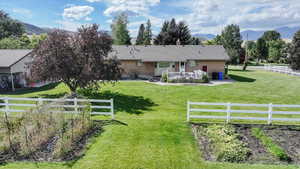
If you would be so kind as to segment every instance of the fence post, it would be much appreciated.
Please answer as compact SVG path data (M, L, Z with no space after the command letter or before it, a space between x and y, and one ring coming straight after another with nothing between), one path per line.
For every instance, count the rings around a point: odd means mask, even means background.
M10 113L9 110L9 106L8 97L5 97L4 102L5 100L5 111L7 117Z
M77 97L75 97L74 100L74 109L76 114L78 114L78 104Z
M230 123L231 115L231 103L227 103L227 118L226 123Z
M111 116L113 120L115 119L114 110L114 104L113 99L110 100L111 108Z
M42 106L43 102L42 98L38 98L38 105L41 106Z
M273 107L272 103L269 104L268 117L268 124L270 125L272 122L272 111Z
M190 120L190 101L188 101L187 104L187 122L191 121Z

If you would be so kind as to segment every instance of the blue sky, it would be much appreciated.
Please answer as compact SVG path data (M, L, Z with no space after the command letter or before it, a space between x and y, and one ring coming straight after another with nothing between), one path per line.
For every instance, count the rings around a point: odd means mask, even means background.
M110 24L114 16L121 12L128 12L130 22L129 29L133 37L135 36L141 23L145 23L147 19L151 20L153 27L154 34L157 34L164 20L168 20L174 17L178 20L186 21L193 33L209 33L218 34L223 29L225 25L232 24L239 24L242 30L250 29L253 30L266 30L286 26L300 26L300 0L0 0L0 8L9 13L13 18L42 27L53 27L71 30L76 30L80 25L94 23L100 24L101 29L110 30Z

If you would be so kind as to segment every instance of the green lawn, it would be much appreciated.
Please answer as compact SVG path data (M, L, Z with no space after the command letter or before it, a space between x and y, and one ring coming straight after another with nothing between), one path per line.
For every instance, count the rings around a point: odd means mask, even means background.
M210 169L235 169L239 168L248 169L285 169L300 168L296 166L261 165L220 163L212 163L203 161L191 131L189 124L185 122L186 118L186 101L228 102L249 103L300 104L300 78L286 75L260 71L250 71L246 72L234 71L229 71L233 78L239 80L239 82L214 87L202 86L159 86L142 82L122 82L118 83L114 86L108 85L102 88L100 92L92 94L87 92L85 94L93 98L115 98L116 118L118 122L105 126L105 131L99 136L93 139L92 143L84 156L76 161L65 163L34 163L28 162L10 163L0 166L0 168L33 169L32 168L62 169L64 168L85 169L91 168L106 169L197 169L201 168ZM64 85L60 85L43 88L36 92L32 91L22 92L10 95L14 97L54 97L61 96L69 91Z

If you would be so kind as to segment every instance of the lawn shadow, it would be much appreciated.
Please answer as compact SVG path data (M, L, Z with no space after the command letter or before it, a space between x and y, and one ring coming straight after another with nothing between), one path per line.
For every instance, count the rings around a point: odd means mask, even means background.
M255 82L257 80L255 79L246 77L237 75L230 74L230 76L229 74L230 78L236 81L241 82L249 82L247 83L251 82Z
M229 69L229 71L238 72L254 72L254 70L249 70L235 69Z
M127 126L129 125L125 123L117 120L94 120L94 123L96 123L101 126L101 130L94 135L93 136L90 140L89 138L89 142L84 149L84 153L83 153L75 158L64 163L63 165L72 168L77 162L77 161L84 157L86 154L86 153L97 140L96 138L102 134L104 131L105 133L104 126L113 125L120 125Z
M117 92L106 91L102 92L91 92L93 91L86 89L88 90L80 90L80 94L88 98L93 99L113 99L114 101L114 106L115 112L123 111L130 114L141 114L146 110L151 110L152 105L153 106L158 106L152 100L148 98L144 98L143 96L139 96L127 95Z
M59 85L59 83L52 83L41 87L33 88L28 88L18 89L15 91L0 91L0 94L11 95L22 95L31 93L36 92L40 92L49 90L53 89Z

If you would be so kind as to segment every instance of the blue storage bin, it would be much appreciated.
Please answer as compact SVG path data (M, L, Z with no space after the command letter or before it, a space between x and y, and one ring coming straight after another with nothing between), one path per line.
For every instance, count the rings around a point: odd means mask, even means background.
M218 80L223 80L223 72L219 72L218 76Z

